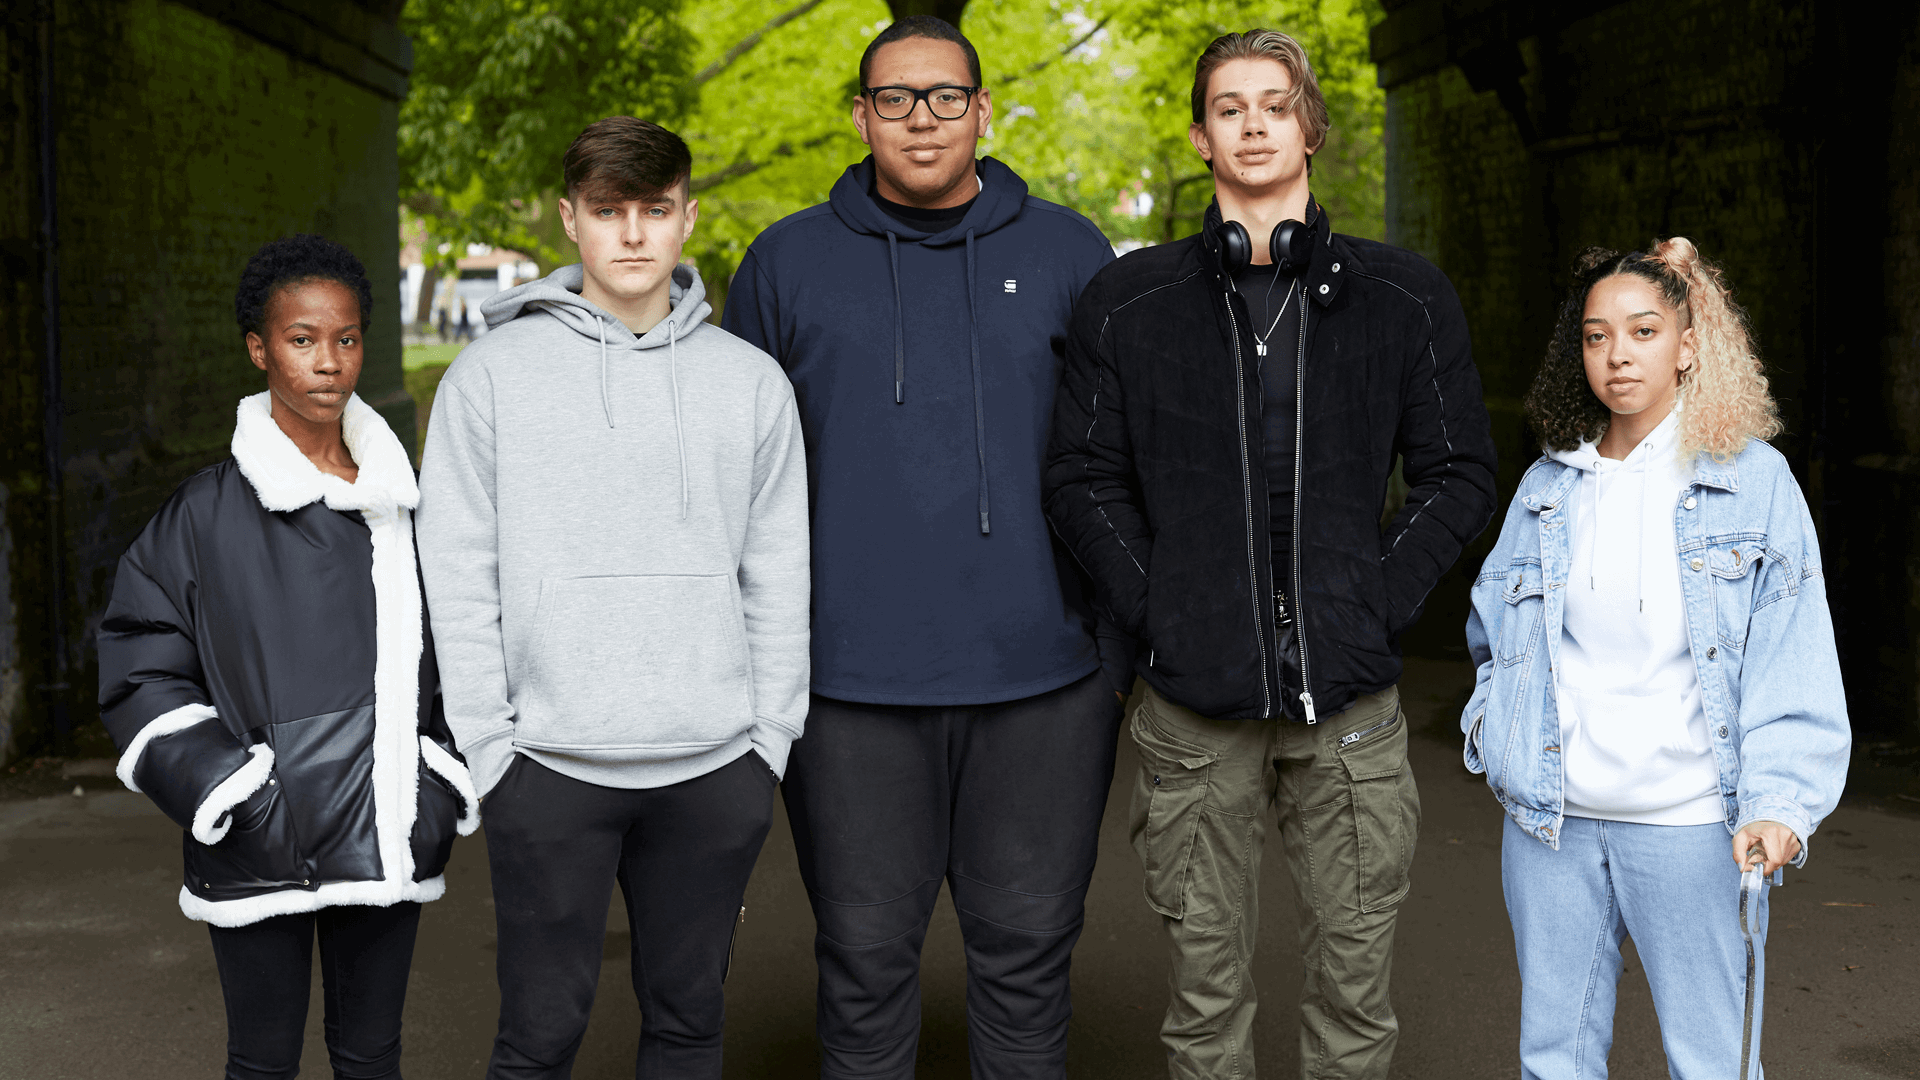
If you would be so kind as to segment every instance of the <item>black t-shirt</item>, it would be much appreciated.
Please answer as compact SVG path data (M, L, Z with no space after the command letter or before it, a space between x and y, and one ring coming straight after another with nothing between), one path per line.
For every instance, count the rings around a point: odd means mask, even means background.
M938 233L962 221L978 197L957 206L933 209L914 207L892 202L870 188L869 194L882 211L908 228L929 233Z
M1293 275L1280 274L1274 264L1250 266L1235 276L1235 286L1243 300L1251 324L1241 329L1243 353L1258 361L1263 398L1264 463L1270 512L1270 546L1274 584L1291 594L1293 588L1290 559L1293 521L1296 399L1298 374L1301 286Z

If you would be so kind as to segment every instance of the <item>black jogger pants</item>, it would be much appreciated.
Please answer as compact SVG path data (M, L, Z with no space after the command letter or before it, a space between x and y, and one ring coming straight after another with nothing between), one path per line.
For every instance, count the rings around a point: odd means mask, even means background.
M911 1078L920 1022L919 954L942 881L948 882L963 934L968 970L969 1053L973 1075L980 1080L1050 1080L1064 1076L1070 954L1082 928L1084 898L1094 865L1100 824L1113 774L1120 704L1101 672L1066 687L1025 699L987 705L948 707L871 705L813 697L805 737L793 744L784 790L803 876L816 917L819 974L817 1016L823 1078Z
M632 982L643 1015L634 1075L643 1080L718 1080L721 1074L722 982L745 887L769 827L775 778L759 755L751 751L718 770L674 785L649 789L615 789L574 780L518 754L483 806L499 937L500 1024L487 1076L491 1080L567 1077L586 1029L601 966L608 907L616 879L625 897L631 935Z

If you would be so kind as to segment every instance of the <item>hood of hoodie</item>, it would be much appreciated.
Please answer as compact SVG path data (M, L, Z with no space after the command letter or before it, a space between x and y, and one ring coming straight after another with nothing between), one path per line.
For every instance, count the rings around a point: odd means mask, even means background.
M937 233L924 232L889 216L869 194L874 184L874 167L871 155L847 169L831 189L829 203L835 215L855 232L877 236L892 235L902 242L918 242L934 248L964 243L969 233L977 238L991 233L1018 218L1028 193L1027 183L1007 166L991 157L984 157L974 162L981 189L963 220Z
M603 326L610 349L646 349L667 346L672 338L683 338L712 312L706 300L703 282L695 269L683 264L674 266L670 283L670 313L659 324L637 337L615 316L579 295L585 277L580 263L559 268L543 278L497 293L482 303L481 310L489 330L534 312L545 312L588 339L599 340Z
M481 304L489 330L530 314L545 313L586 339L597 341L600 352L600 387L604 418L609 428L618 426L608 386L608 368L615 354L635 355L666 347L672 390L672 411L681 482L681 518L689 516L690 486L677 366L677 342L695 332L712 309L704 298L704 285L696 270L681 263L673 268L669 284L670 311L666 317L643 334L637 336L615 316L578 294L585 277L581 263L559 268L544 278L496 294Z
M1679 448L1679 411L1677 407L1622 460L1617 462L1599 455L1596 442L1583 441L1573 450L1546 449L1547 457L1584 473L1641 473L1676 462Z

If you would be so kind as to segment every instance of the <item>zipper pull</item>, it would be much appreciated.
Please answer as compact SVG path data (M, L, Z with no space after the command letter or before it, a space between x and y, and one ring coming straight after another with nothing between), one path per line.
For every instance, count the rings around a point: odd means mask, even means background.
M1317 717L1311 692L1303 691L1299 697L1304 706L1306 714L1306 722L1310 725L1317 724Z
M1256 341L1256 352L1258 357L1265 357L1267 354L1267 347L1265 342Z

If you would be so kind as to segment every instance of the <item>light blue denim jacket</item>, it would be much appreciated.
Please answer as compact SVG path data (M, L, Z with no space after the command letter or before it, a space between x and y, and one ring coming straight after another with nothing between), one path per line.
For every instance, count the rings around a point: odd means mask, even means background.
M1804 499L1782 456L1767 444L1753 440L1730 463L1696 455L1691 484L1673 497L1674 527L1689 638L1716 760L1729 834L1754 821L1773 820L1791 827L1802 847L1793 865L1804 865L1810 835L1836 804L1846 778L1851 736L1815 532ZM1523 477L1495 546L1474 585L1466 634L1478 681L1461 719L1466 768L1485 775L1493 792L1518 825L1556 850L1563 816L1563 770L1554 680L1559 655L1579 471L1543 456Z

